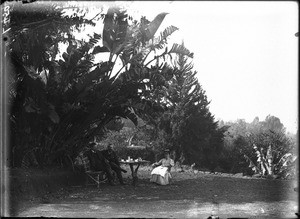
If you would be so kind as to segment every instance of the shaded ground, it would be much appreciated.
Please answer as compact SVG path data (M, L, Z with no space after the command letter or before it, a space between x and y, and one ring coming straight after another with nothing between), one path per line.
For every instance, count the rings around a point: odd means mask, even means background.
M113 186L102 184L99 189L93 186L88 187L71 185L66 188L62 188L54 192L45 194L38 199L29 200L18 204L14 212L15 215L25 217L29 216L68 217L165 217L187 218L185 217L206 218L213 213L222 218L235 217L248 217L257 218L268 217L295 218L295 212L297 212L298 200L297 198L298 194L294 190L295 182L283 180L275 180L257 179L241 177L227 177L223 175L219 175L199 173L181 173L173 172L173 181L172 185L166 186L159 186L149 182L149 178L150 174L149 170L144 169L139 171L139 184L136 188L130 185L131 178L128 173L124 175L125 180L129 185L123 186L119 185Z

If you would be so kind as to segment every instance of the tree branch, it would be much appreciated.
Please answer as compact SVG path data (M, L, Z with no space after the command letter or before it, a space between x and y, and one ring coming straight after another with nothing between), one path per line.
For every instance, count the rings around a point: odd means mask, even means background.
M145 65L145 67L151 63L153 61L157 59L162 57L168 53L164 52L160 55L158 56L156 56Z
M142 62L143 64L151 52L153 50L150 50L145 57Z

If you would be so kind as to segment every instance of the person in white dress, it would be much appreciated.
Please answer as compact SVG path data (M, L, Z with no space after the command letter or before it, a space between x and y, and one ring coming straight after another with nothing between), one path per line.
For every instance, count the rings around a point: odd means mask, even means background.
M151 173L151 177L150 182L153 182L162 185L168 185L170 182L171 176L170 171L172 166L174 166L174 160L170 158L170 152L168 149L164 151L164 155L165 157L158 162L151 165L154 168Z

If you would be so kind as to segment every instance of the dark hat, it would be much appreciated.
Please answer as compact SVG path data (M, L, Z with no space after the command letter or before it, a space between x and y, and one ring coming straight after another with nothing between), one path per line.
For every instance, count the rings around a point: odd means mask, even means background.
M97 144L95 142L91 142L90 141L89 146L93 146Z

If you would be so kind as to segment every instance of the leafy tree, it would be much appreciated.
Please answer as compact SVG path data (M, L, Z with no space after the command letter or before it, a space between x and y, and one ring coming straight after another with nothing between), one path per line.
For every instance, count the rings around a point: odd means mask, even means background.
M171 80L167 81L167 85L156 94L157 101L164 104L167 109L156 119L157 134L158 138L157 142L162 148L167 147L175 151L177 156L177 161L181 158L181 162L185 159L187 163L195 163L200 166L213 169L217 165L218 153L222 144L222 131L217 129L217 124L209 111L207 98L204 91L198 81L196 77L197 72L192 71L193 67L192 63L188 61L187 57L180 54L176 60L174 61Z
M134 21L121 8L109 8L107 12L100 16L103 20L103 35L95 33L88 41L78 40L74 37L74 28L80 31L84 24L94 25L94 21L85 19L84 12L82 16L75 13L66 15L62 6L51 3L41 6L45 11L40 11L40 3L33 3L35 7L29 7L25 14L17 7L13 7L10 13L10 32L11 40L8 46L8 56L13 69L9 72L11 80L10 98L11 110L9 115L11 123L11 142L14 160L22 160L22 152L34 147L38 147L40 164L48 165L60 161L66 157L71 160L80 149L97 134L104 134L109 123L119 117L130 118L134 123L138 122L136 114L146 114L149 108L160 109L160 105L150 98L152 89L161 87L164 79L159 77L166 71L167 67L158 61L163 57L178 53L193 56L188 50L175 44L169 51L166 47L166 38L178 29L172 26L163 31L159 37L155 39L154 34L165 17L165 13L159 14L151 23L143 16L140 22ZM95 63L94 57L98 53L109 53L109 59ZM59 48L60 43L64 43L68 46L61 56ZM152 58L150 53L165 48L161 54ZM115 70L116 60L121 60L123 64L119 70ZM23 19L17 20L21 14ZM97 46L102 42L102 46ZM145 58L149 57L150 61Z
M82 17L68 16L64 16L64 8L62 4L43 4L38 2L25 5L17 2L10 4L10 12L8 18L9 22L4 25L9 41L6 51L7 61L10 65L8 69L9 102L11 107L9 112L11 141L11 148L14 161L21 161L24 153L34 147L39 147L42 155L47 155L47 151L43 150L40 146L54 126L60 121L54 101L56 92L64 87L54 88L58 81L62 83L57 67L58 63L54 60L58 53L58 43L70 41L71 29L78 29L85 24L95 24L91 21L87 20ZM44 160L44 156L40 156L40 160ZM49 97L46 95L50 93Z
M281 132L285 133L286 129L285 129L283 124L281 123L280 119L274 116L268 115L265 119L265 120L262 124L264 130L270 130L276 132Z

